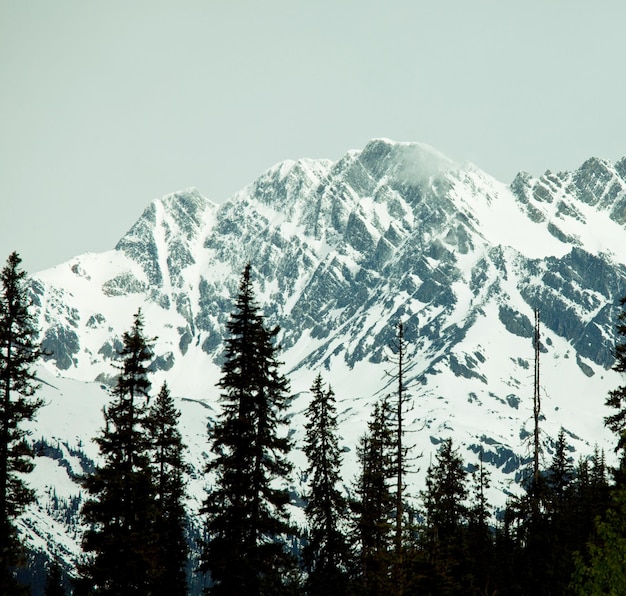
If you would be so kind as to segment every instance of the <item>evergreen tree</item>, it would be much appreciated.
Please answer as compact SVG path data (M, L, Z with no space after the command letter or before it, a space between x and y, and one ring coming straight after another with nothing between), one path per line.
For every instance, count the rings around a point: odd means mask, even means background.
M610 391L605 404L617 411L604 419L604 424L617 435L617 444L614 450L618 452L623 451L619 467L614 472L616 482L620 485L626 484L626 385L622 385ZM623 339L616 343L614 352L615 358L615 362L613 366L613 370L623 375L626 371L626 295L619 301L623 311L618 314L617 332Z
M361 437L358 452L361 468L356 488L356 498L352 504L355 515L355 540L357 544L356 581L363 593L374 596L393 593L391 577L393 548L394 508L395 501L391 485L394 478L393 455L393 439L389 421L389 403L386 398L375 405L371 420L368 424L368 433Z
M540 469L538 475L529 475L523 484L525 491L522 495L511 499L507 505L506 516L509 535L513 542L511 546L514 553L513 566L504 577L507 581L514 579L524 593L541 594L549 594L551 589L549 577L554 574L553 560L555 539L552 534L551 497L545 470Z
M585 558L578 553L575 558L575 567L570 586L573 593L583 596L617 596L623 594L626 583L626 488L620 488L613 493L612 503L605 516L597 520L595 535L588 545L588 552Z
M484 594L495 584L495 550L493 533L490 527L491 510L486 494L490 484L490 475L483 465L481 449L480 463L477 469L472 474L473 480L471 505L468 509L467 544L467 565L471 575L468 579L467 593Z
M500 523L495 529L495 559L494 566L496 579L497 593L508 594L524 594L521 584L520 563L523 559L523 552L515 528L516 521L514 507L514 501L508 501Z
M534 563L535 572L532 567L529 572L537 578L541 594L561 594L566 592L572 571L572 553L584 545L576 540L575 521L572 514L576 505L575 476L571 458L568 454L568 447L563 429L561 429L558 436L552 461L545 474L545 507L543 528L545 528L543 535L535 538L529 546L540 552L541 560Z
M151 595L156 596L181 596L187 594L186 568L188 556L188 549L186 537L186 515L184 506L185 490L184 474L186 467L183 458L184 445L178 427L179 412L176 408L166 383L164 383L156 399L148 411L147 423L149 444L152 451L153 478L155 489L156 572L153 579Z
M58 563L55 561L48 566L46 581L44 589L44 596L65 596L66 591L63 585L63 578L61 568Z
M612 415L605 417L605 425L613 432L617 435L617 439L616 452L622 452L619 467L613 471L616 482L619 486L626 485L626 385L622 385L610 391L605 404L617 411ZM618 322L616 326L617 334L623 339L617 342L614 351L615 361L613 369L622 375L626 373L626 296L621 299L620 303L622 310L618 316Z
M466 474L462 460L457 450L453 448L451 439L447 439L441 445L436 457L436 462L428 467L426 481L426 489L421 493L426 521L425 535L423 545L430 568L430 578L425 588L439 594L450 594L459 593L460 587L466 580L467 567L462 563L466 560L466 528L468 512L465 502L468 492L466 485Z
M577 532L579 544L584 544L590 536L597 518L605 513L609 505L610 497L610 489L607 468L604 455L596 445L592 458L579 463L575 486L576 493L575 498L575 505L572 512L573 522Z
M153 342L145 337L142 313L138 310L131 331L123 334L123 348L120 353L122 363L117 383L113 391L114 400L104 409L105 427L96 439L103 461L94 474L86 478L85 486L90 496L83 507L82 514L89 527L83 538L83 549L91 554L82 567L84 588L95 594L106 594L118 596L149 594L157 560L154 525L155 511L154 485L152 480L149 445L145 426L147 405L151 384L148 377L148 365L153 356L152 348Z
M592 533L597 517L605 512L607 506L608 486L603 456L596 450L592 459L580 461L575 471L569 456L565 435L561 430L555 445L555 451L550 466L540 473L541 498L539 511L534 516L530 497L526 494L508 504L505 514L505 530L498 533L497 546L498 588L502 593L562 594L567 593L573 570L574 552L585 550Z
M209 572L212 583L209 594L237 594L242 595L279 594L285 591L285 582L293 566L293 559L287 551L284 537L293 532L286 509L289 499L288 491L277 484L288 479L291 467L286 457L292 445L284 432L289 386L288 381L280 372L274 342L278 329L268 331L255 301L248 263L243 273L234 310L227 325L228 336L225 341L225 357L220 381L222 410L219 420L210 431L211 449L215 457L207 466L207 472L215 475L215 485L209 492L203 506L208 537L202 558L202 569Z
M572 552L585 552L587 544L592 537L597 519L604 515L609 505L609 486L606 467L603 456L596 446L592 459L581 459L575 469L572 480L565 492L566 496L564 504L555 517L555 525L554 532L559 532L566 540L567 550L563 556L567 562L560 564L561 574L572 573Z
M22 427L23 423L32 420L44 401L35 397L38 387L33 366L41 354L37 339L38 333L32 316L29 311L29 302L25 281L26 273L19 268L22 259L13 251L0 275L0 505L0 593L17 594L18 588L14 579L12 569L21 562L22 549L18 539L15 521L27 505L34 501L34 491L27 486L23 474L33 471L33 450L26 441L27 431Z
M549 509L553 514L562 512L566 504L568 489L574 478L574 472L571 458L567 454L567 445L563 428L561 428L556 443L554 456L550 466L547 471L547 485L549 501Z
M307 418L304 451L308 460L307 474L310 487L307 496L306 513L309 527L308 542L304 550L304 561L309 574L307 582L307 593L313 595L327 595L331 593L345 593L347 589L347 576L348 546L341 528L347 513L347 502L338 488L340 477L341 454L338 446L335 398L331 386L325 392L321 375L318 374L311 388L312 399L307 409Z
M615 409L616 413L605 418L605 425L617 435L616 452L621 452L619 465L613 472L615 483L610 496L610 506L604 515L596 520L594 533L588 544L586 556L578 554L576 558L575 569L571 586L575 593L593 596L603 594L622 594L626 585L626 396L626 385L623 385L610 392L605 404ZM626 340L622 339L616 345L614 353L616 361L612 369L621 374L626 373ZM619 301L623 309L618 316L617 334L626 339L626 296ZM595 483L601 485L598 471Z

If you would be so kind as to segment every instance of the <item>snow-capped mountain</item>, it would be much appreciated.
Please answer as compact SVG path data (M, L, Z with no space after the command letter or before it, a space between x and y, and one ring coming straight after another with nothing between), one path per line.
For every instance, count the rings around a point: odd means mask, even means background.
M39 490L40 502L23 520L34 546L60 554L71 563L78 550L77 510L81 491L72 478L97 460L97 450L91 439L102 425L101 411L114 381L116 348L139 306L144 311L147 335L156 337L154 393L165 379L179 402L188 457L194 469L190 479L190 509L196 510L206 484L201 471L209 450L205 428L216 415L222 338L243 267L250 261L259 302L269 324L281 326L282 355L293 390L292 431L296 444L301 440L309 387L319 371L338 395L346 484L356 473L355 446L377 399L393 390L391 348L398 322L402 321L409 346L405 373L413 403L409 421L415 456L422 453L409 480L414 495L420 488L430 455L441 440L451 436L468 463L475 463L481 451L493 474L491 501L502 506L505 491L514 491L530 447L525 439L532 430L534 308L541 314L542 439L547 461L559 428L564 427L575 459L590 454L595 444L610 451L612 439L603 428L604 398L621 381L611 368L617 306L626 289L626 157L614 165L592 157L575 172L549 173L537 179L523 172L508 186L470 164L459 166L428 146L374 139L361 151L352 151L336 162L305 159L278 164L222 205L213 204L192 188L154 201L111 252L86 254L32 277L32 290L45 348L53 353L41 368L45 405L32 428L40 453L31 481ZM294 491L302 488L297 471L306 465L301 453L295 451Z

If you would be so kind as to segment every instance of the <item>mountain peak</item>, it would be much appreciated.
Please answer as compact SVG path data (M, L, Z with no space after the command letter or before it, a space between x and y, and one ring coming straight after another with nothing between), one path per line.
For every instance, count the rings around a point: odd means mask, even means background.
M360 161L372 172L378 177L385 172L393 173L397 178L401 182L418 184L454 169L458 169L458 165L439 151L424 143L410 142L399 142L380 137L369 142L359 154Z
M153 200L133 226L118 242L115 249L124 253L132 260L140 264L145 273L150 286L160 286L165 280L179 275L184 267L195 262L194 253L196 244L201 243L201 232L212 214L218 209L218 205L206 199L194 187L167 195L163 198Z
M612 216L622 223L626 222L624 211L626 204L626 182L614 165L609 161L593 157L585 161L573 175L573 182L577 189L579 198L587 204L603 209L612 209Z
M451 436L471 465L482 451L492 473L494 492L509 486L521 471L532 397L533 309L540 309L542 324L542 386L547 387L542 409L542 440L547 451L563 426L578 457L585 457L596 444L607 446L602 397L618 380L611 368L618 300L626 293L626 254L618 211L624 199L626 160L615 165L591 159L576 172L548 173L537 179L524 173L509 187L477 169L462 168L428 145L374 139L362 149L348 152L336 162L303 159L275 165L225 203L216 206L192 188L153 201L113 251L97 257L77 257L66 267L50 270L32 286L46 348L56 353L44 366L52 374L105 386L111 379L116 348L138 305L144 309L147 334L156 337L153 387L165 380L180 399L182 421L199 504L206 481L206 427L219 409L218 378L226 327L241 271L248 261L253 265L255 294L269 325L281 327L282 356L294 393L291 414L294 442L301 441L307 390L321 369L338 397L345 478L355 477L357 441L376 399L392 391L389 358L397 322L402 320L407 343L405 380L414 406L408 428L425 458L440 441ZM33 432L76 450L93 438L82 427L56 431L66 400L56 397L54 414L41 413L45 424ZM79 413L101 423L101 400L83 400ZM406 480L414 489L423 486L423 470ZM495 505L505 498L494 494Z

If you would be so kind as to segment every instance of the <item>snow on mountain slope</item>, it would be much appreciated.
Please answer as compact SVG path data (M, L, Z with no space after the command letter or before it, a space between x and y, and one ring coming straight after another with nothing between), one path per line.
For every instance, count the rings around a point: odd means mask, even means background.
M280 324L284 363L294 392L292 428L296 442L301 442L309 387L319 371L338 395L346 484L356 475L355 445L366 426L374 401L394 389L388 357L397 322L402 321L409 341L407 379L414 406L408 418L416 453L424 454L409 480L413 494L420 489L429 458L439 442L451 435L469 463L475 463L481 450L493 473L492 502L502 506L505 491L514 491L530 449L526 438L531 431L533 383L533 308L540 309L542 322L543 443L547 460L560 427L565 428L575 458L612 443L602 424L605 394L620 381L610 369L618 300L626 291L626 249L622 240L626 218L626 159L614 164L591 158L574 173L547 174L537 179L522 173L507 187L472 165L458 166L428 146L378 139L334 162L304 159L277 164L223 205L214 205L192 188L154 201L112 251L81 256L32 277L32 291L46 348L54 353L42 367L47 404L33 427L33 438L41 437L41 454L33 478L42 495L40 508L24 521L30 532L48 533L50 543L77 553L75 504L68 508L67 521L55 521L50 492L57 483L66 500L80 494L70 477L75 463L85 470L97 455L90 440L101 424L101 408L114 381L115 352L138 307L144 310L147 334L157 336L153 390L166 378L183 412L183 428L193 470L190 481L191 509L196 511L206 482L201 473L207 453L206 426L217 414L219 366L224 329L244 264L251 261L258 300L269 324ZM294 491L302 488L298 471L306 465L301 452L295 451Z

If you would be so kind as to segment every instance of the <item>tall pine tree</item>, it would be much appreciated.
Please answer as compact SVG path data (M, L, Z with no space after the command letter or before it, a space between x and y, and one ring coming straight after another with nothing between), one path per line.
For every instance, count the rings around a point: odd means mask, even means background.
M84 481L89 497L81 511L89 528L83 537L83 548L89 555L83 567L82 587L90 593L120 596L149 594L158 560L154 527L155 509L154 485L152 479L149 445L145 426L147 405L151 385L148 366L153 356L152 347L153 341L145 338L143 318L140 310L136 315L132 329L123 335L123 348L120 353L122 363L117 383L113 391L114 399L104 410L105 427L96 439L104 462Z
M467 556L470 573L466 583L472 588L471 593L480 594L487 594L495 582L494 543L494 537L490 526L491 510L486 493L490 485L490 474L483 464L483 452L481 448L479 466L472 474L471 503L468 509L467 540Z
M207 472L214 474L215 484L208 493L203 508L207 521L207 540L202 559L202 569L209 572L212 585L207 591L211 594L253 595L282 593L293 564L284 537L292 532L286 507L290 499L287 490L279 485L289 478L291 467L286 457L292 447L285 430L285 411L288 404L289 382L281 373L274 342L278 329L268 330L255 302L251 278L251 268L248 263L243 272L234 310L227 325L228 336L225 341L225 357L220 381L222 412L218 421L210 431L211 449L215 457L207 466Z
M575 477L572 459L568 454L568 447L562 427L555 443L555 450L552 461L545 473L546 493L546 510L544 514L546 518L546 528L545 537L542 544L529 544L539 550L543 558L542 565L534 565L538 573L543 572L541 593L548 594L565 593L573 570L572 559L573 550L581 548L585 543L577 543L575 532L576 520L572 512L576 509L576 491L574 487Z
M355 489L356 497L352 504L355 515L355 541L357 545L357 559L354 572L356 583L362 592L373 596L393 593L391 575L393 557L394 497L391 485L394 479L395 470L393 465L394 447L392 432L389 422L389 403L386 398L375 405L366 435L361 437L358 452L360 463L360 472Z
M37 339L38 333L32 316L29 311L29 301L25 281L26 273L20 269L21 258L13 251L0 275L0 482L0 593L13 594L19 593L11 570L20 562L20 549L15 522L17 518L28 504L34 501L34 491L27 486L22 475L33 470L33 451L26 441L27 432L22 425L33 418L43 402L34 396L38 387L33 366L41 354Z
M436 457L436 462L429 466L427 471L426 488L421 494L423 500L426 525L423 545L428 562L431 568L429 585L424 588L438 594L446 594L459 593L460 588L466 580L467 567L463 564L467 558L465 552L468 511L465 501L467 497L466 474L461 456L453 446L451 439L447 439L441 445Z
M309 479L309 490L307 494L306 514L309 528L308 541L303 554L306 567L309 573L307 584L307 593L311 595L326 595L330 593L347 593L348 546L343 530L347 513L347 502L339 489L341 457L337 435L337 421L334 392L331 387L324 389L321 375L318 374L311 388L312 398L307 410L307 418L304 451L308 460L307 475Z
M622 385L610 391L605 403L616 412L605 418L605 425L617 435L616 452L621 453L619 466L613 471L617 486L626 486L626 385ZM618 316L617 333L622 339L617 342L614 350L615 360L613 370L623 375L626 373L626 295L620 302L622 309Z
M188 549L186 537L186 514L184 506L185 490L184 474L186 469L183 457L184 447L178 425L180 416L166 383L164 383L157 397L149 409L147 423L149 444L152 452L153 479L155 487L155 512L156 570L152 585L151 596L182 596L187 594L186 567L188 556Z

